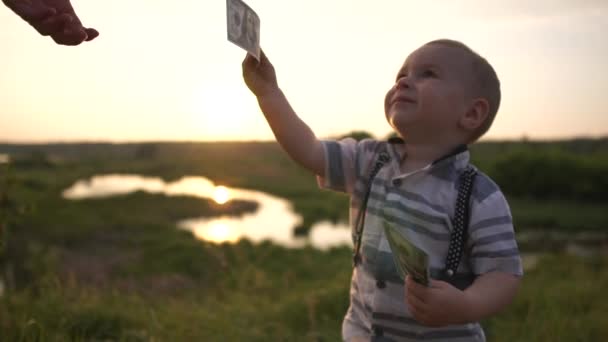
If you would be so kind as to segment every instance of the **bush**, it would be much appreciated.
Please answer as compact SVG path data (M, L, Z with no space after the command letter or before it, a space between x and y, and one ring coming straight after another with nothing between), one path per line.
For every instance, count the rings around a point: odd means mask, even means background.
M581 156L561 151L527 151L523 150L508 154L498 159L489 170L493 178L507 194L522 197L541 199L558 199L581 200L597 202L606 202L608 190L608 159L599 159L589 156Z

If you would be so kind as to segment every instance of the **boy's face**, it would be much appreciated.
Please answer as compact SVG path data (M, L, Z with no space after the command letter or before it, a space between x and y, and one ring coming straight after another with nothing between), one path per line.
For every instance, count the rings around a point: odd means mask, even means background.
M467 111L471 100L467 90L471 87L471 63L466 53L457 48L439 44L427 44L413 52L407 59L397 75L396 82L388 92L385 99L385 113L389 124L399 132L407 141L409 137L418 136L428 139L457 130L460 117Z

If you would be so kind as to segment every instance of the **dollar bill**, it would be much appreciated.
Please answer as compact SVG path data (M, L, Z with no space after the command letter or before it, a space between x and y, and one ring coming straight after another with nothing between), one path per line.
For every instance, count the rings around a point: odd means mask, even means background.
M393 259L400 277L404 280L407 274L411 275L414 281L426 286L429 286L429 266L428 255L405 238L395 227L386 221L384 221L384 231L393 255Z
M245 50L259 61L260 59L260 20L257 14L246 4L240 0L227 0L227 34L228 40Z

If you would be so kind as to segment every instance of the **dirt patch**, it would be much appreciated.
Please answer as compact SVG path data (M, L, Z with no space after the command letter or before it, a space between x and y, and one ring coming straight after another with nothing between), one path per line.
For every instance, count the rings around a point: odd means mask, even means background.
M108 287L112 282L112 273L118 268L127 263L131 263L138 259L140 253L134 251L130 252L122 251L112 247L103 247L98 246L90 251L79 251L63 250L59 253L60 267L60 278L76 282L80 284L98 287Z
M97 234L84 243L75 248L67 249L63 248L58 251L59 271L59 279L64 283L79 286L93 287L105 290L113 289L145 295L159 295L168 296L178 295L182 292L200 285L198 281L186 275L173 273L146 275L134 277L124 273L125 266L141 263L142 253L124 245L125 238L124 234L108 232L104 234Z

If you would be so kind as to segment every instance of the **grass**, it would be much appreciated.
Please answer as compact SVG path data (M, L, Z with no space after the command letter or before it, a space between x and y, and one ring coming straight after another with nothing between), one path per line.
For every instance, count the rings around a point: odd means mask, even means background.
M520 291L514 304L502 314L485 323L489 333L489 341L604 341L608 334L608 326L604 322L608 314L608 300L605 290L608 285L608 258L583 259L565 255L543 257L537 268L526 274Z
M10 152L24 157L0 174L0 217L8 227L1 233L5 249L0 256L7 294L0 298L0 341L79 341L102 340L131 341L335 341L340 339L340 324L348 304L348 289L351 269L349 248L321 251L308 248L293 250L266 243L255 245L245 240L233 245L216 245L196 240L190 233L177 229L176 222L182 218L244 213L255 209L255 204L235 201L227 206L218 206L204 199L188 197L168 197L140 192L111 198L70 201L61 198L61 192L77 180L104 173L131 173L161 177L168 181L187 175L202 175L224 185L261 190L292 200L296 211L304 216L306 226L320 220L346 220L348 202L346 196L318 190L314 178L289 161L274 143L251 144L220 143L216 144L152 144L10 147ZM554 253L542 258L536 269L527 273L516 301L503 313L483 323L490 341L602 341L608 334L604 321L608 313L608 258L583 259ZM576 232L582 229L604 231L608 226L605 203L558 200L539 200L509 197L518 230L540 229ZM511 149L510 145L483 146L479 154L489 156L498 151ZM602 144L583 145L582 150L604 148ZM480 162L491 164L490 158Z

